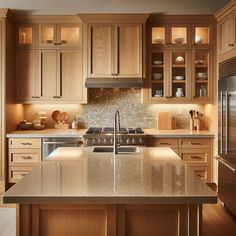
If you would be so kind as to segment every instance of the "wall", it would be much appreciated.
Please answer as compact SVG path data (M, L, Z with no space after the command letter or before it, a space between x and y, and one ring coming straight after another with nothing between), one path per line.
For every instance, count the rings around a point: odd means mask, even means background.
M176 117L177 123L177 128L189 128L189 110L194 109L199 111L204 114L205 110L204 105L178 104L167 105L161 104L149 105L141 104L141 89L89 89L88 94L88 105L55 104L39 105L41 104L33 105L24 105L24 117L26 120L30 120L34 119L37 112L44 110L50 118L48 124L49 129L53 127L54 123L50 116L53 111L56 110L65 111L69 113L70 119L70 123L76 113L80 113L80 127L101 126L112 126L114 117L115 110L119 109L121 117L121 126L129 127L156 128L156 120L157 112L164 111L169 111Z

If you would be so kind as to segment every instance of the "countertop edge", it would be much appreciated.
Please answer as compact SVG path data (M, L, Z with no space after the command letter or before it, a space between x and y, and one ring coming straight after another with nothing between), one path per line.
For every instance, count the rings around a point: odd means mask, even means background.
M77 204L204 204L213 204L217 203L217 194L214 196L202 196L198 197L184 196L160 196L152 197L145 196L147 197L138 196L140 197L132 196L127 197L123 196L117 196L113 197L99 196L92 197L86 196L77 197L69 196L51 196L53 197L48 196L44 197L40 196L31 197L21 196L16 196L12 197L3 195L3 203L8 204L12 203L23 204L48 204L52 203Z

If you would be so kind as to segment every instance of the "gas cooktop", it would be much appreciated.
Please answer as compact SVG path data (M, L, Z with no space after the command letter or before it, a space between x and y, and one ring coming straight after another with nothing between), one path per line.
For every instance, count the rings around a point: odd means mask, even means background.
M112 134L114 132L114 128L112 127L102 127L104 128L98 127L91 127L87 130L86 134ZM120 128L120 131L116 133L121 134L143 134L144 132L141 128L137 127L139 128Z

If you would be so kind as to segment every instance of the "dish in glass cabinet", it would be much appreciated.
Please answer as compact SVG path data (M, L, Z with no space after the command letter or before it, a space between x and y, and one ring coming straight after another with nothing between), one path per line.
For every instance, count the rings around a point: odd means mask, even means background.
M174 41L176 44L183 44L184 42L184 38L180 37L181 38L175 38Z
M163 61L159 60L154 60L153 63L155 65L162 65L163 63Z
M206 80L208 78L207 73L203 72L199 72L201 73L196 73L196 79L201 80Z
M195 64L198 65L204 65L205 64L205 60L195 60Z
M185 61L184 58L185 57L179 56L177 58L176 56L175 63L178 64L184 64Z
M164 44L164 39L155 39L152 41L156 44Z
M174 76L174 80L184 80L185 79L184 76Z
M162 75L163 77L162 73L154 73L153 76L153 80L162 80Z

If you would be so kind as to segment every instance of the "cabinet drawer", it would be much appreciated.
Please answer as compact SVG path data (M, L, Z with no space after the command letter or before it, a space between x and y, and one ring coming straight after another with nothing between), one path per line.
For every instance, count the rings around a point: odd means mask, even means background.
M9 183L15 183L17 182L30 172L34 167L10 167L9 170Z
M157 138L151 138L153 139L149 139L149 146L156 147L170 147L174 149L178 149L178 139L174 139L160 138L161 139Z
M29 138L31 139L23 138L12 138L14 139L9 139L9 148L28 148L26 149L33 148L41 148L41 139L39 138Z
M184 160L187 163L192 165L196 164L197 165L201 164L202 165L210 165L210 161L211 153L210 149L180 149L179 151L179 155L183 161Z
M191 166L191 167L196 175L203 180L208 183L212 182L211 181L211 168L209 167L195 166Z
M25 165L30 166L34 165L37 163L41 160L41 149L10 149L9 152L9 165L12 166L22 165L27 166Z
M180 148L210 148L211 146L211 139L180 139Z

